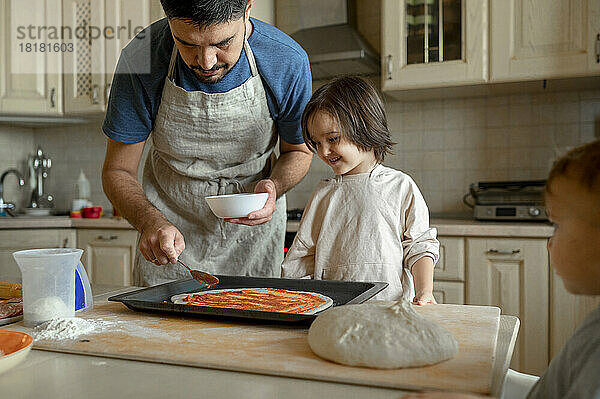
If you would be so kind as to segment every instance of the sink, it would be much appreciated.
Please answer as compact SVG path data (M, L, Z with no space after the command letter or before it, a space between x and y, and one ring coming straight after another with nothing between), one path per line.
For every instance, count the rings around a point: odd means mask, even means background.
M24 216L48 216L52 215L54 210L53 209L45 208L26 208L25 211Z

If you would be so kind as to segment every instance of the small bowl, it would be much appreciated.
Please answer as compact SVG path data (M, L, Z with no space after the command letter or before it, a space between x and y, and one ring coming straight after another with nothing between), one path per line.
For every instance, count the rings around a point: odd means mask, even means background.
M0 374L14 367L22 361L23 361L32 348L33 338L28 334L16 331L0 330L0 350L4 355L0 355Z
M100 218L102 210L102 206L95 206L91 207L81 208L81 215L85 218Z
M247 217L247 215L264 207L268 197L268 193L243 193L239 194L235 194L211 196L204 197L213 213L220 218L242 218Z

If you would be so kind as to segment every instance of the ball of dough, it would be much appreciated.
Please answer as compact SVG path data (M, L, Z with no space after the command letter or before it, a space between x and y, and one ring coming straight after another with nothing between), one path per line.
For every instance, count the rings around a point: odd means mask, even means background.
M308 341L313 352L323 358L346 365L386 369L423 366L437 363L451 358L458 352L458 345L451 333L441 326L420 316L406 300L392 304L363 304L335 307L319 315L313 322L309 330Z

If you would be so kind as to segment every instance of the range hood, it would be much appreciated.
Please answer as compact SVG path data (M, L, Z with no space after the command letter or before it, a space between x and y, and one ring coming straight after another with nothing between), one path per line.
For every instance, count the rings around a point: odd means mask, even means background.
M378 74L380 70L379 56L356 29L355 7L352 0L345 2L346 12L348 22L340 24L312 27L296 31L290 36L301 45L307 53L310 61L313 79L318 80L328 79L338 75L349 74L374 75Z

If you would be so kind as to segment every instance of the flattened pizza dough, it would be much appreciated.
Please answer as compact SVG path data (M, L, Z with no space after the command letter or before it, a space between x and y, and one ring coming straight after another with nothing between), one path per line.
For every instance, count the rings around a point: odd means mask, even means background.
M193 293L179 294L171 297L171 301L176 304L188 304L202 306L208 306L250 310L256 310L311 315L327 309L333 305L333 300L329 297L319 293L268 288L237 288L231 289L207 290Z
M346 365L386 369L423 366L437 363L452 358L458 351L458 344L453 335L440 325L426 319L417 313L408 301L400 301L392 305L370 304L347 305L333 308L318 316L310 327L308 337L309 344L313 352L323 358Z

